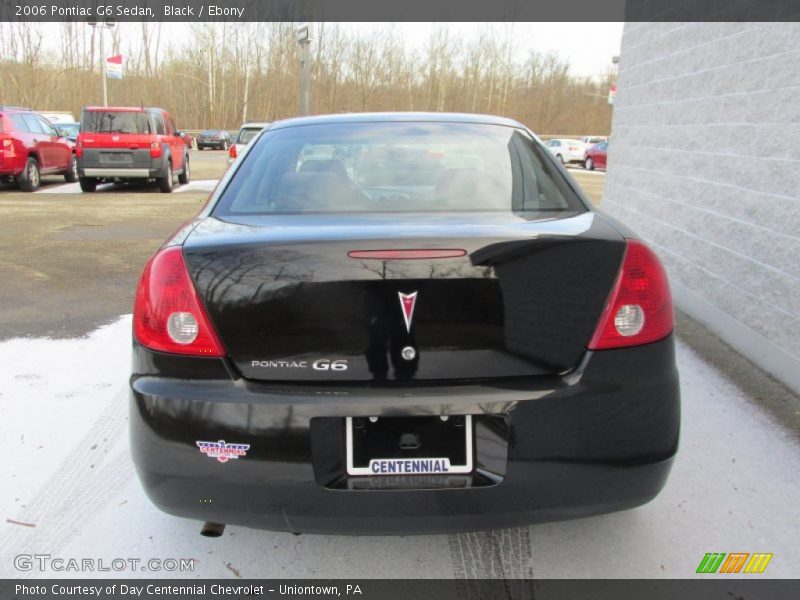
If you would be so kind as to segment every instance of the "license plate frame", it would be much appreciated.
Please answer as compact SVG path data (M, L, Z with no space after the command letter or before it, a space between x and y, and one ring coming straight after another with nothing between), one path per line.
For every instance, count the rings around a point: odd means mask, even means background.
M358 476L381 477L404 475L465 475L473 472L473 456L474 434L472 424L472 415L464 415L464 424L465 464L451 464L448 457L432 457L388 458L371 458L369 466L354 466L354 437L353 433L354 423L353 417L346 417L345 427L346 461L346 471L349 476ZM377 472L372 470L372 464L377 461L384 461L390 463L425 461L447 461L446 470L437 470L406 472ZM440 417L426 417L429 418L438 418Z

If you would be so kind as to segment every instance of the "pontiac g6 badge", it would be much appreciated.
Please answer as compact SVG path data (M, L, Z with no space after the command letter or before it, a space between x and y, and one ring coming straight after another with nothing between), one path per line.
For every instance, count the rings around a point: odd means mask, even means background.
M410 332L417 295L416 291L409 294L405 294L401 292L398 292L400 302L407 331Z
M223 440L219 440L218 442L196 441L196 444L202 453L206 454L209 458L216 458L219 462L224 463L232 459L237 459L245 456L250 447L250 444L241 444L227 443Z

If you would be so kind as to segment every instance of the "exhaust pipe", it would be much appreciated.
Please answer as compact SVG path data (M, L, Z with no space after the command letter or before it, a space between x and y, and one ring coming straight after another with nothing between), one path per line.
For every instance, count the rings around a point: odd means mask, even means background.
M219 537L223 535L226 525L212 522L204 522L204 523L201 529L201 535L208 537Z

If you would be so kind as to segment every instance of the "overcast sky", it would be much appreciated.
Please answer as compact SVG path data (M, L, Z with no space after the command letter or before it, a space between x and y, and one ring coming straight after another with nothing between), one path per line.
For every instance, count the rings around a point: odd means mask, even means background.
M512 24L494 23L487 26L501 31L510 26L517 42L517 58L524 61L530 50L543 52L554 51L568 60L574 73L581 75L595 75L603 73L611 64L611 56L619 55L622 32L624 23L516 23ZM477 37L481 30L488 25L483 23L399 23L390 25L401 32L410 47L424 47L433 28L446 26L451 33L469 38ZM360 32L368 32L376 27L385 26L390 24L362 23L347 23L342 26Z

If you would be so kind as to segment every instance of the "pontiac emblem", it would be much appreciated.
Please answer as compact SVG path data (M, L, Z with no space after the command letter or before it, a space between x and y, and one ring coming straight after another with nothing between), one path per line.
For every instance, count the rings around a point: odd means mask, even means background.
M407 331L410 332L416 300L417 294L416 291L409 294L405 294L401 292L398 292L400 302Z

